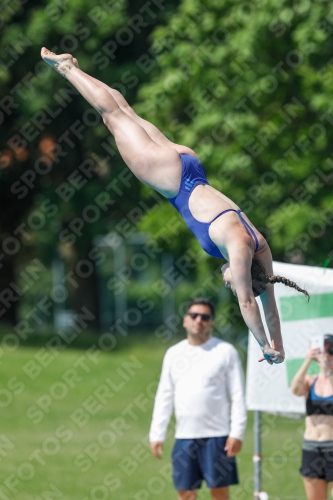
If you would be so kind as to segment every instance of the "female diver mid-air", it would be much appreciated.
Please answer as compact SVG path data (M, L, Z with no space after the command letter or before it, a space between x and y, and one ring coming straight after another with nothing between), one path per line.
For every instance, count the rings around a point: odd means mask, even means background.
M262 349L263 356L259 361L265 360L270 364L284 362L284 352L278 312L274 295L274 283L282 283L304 293L308 298L308 293L286 278L273 275L271 251L265 239L256 229L233 201L209 185L203 167L194 151L185 146L172 143L153 125L137 115L120 93L85 73L78 66L77 60L70 54L57 55L43 47L41 55L44 60L71 83L80 93L100 114L105 124L114 137L121 156L129 168L139 180L159 192L178 210L204 250L211 256L227 259L228 263L221 267L225 285L237 296L241 312L245 322ZM260 295L268 329L271 337L272 347L270 347L255 298Z

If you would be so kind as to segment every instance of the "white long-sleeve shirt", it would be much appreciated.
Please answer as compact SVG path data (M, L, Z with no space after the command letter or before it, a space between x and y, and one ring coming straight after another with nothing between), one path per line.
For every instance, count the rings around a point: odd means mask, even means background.
M176 419L176 427L175 438L180 439L189 439L224 436L228 435L235 438L242 440L246 425L247 418L245 405L243 372L237 351L231 344L211 336L206 342L200 345L190 345L186 339L168 349L164 357L161 375L156 395L152 421L149 436L150 442L159 441L164 441L169 422L174 408ZM229 396L231 400L231 414L230 409Z

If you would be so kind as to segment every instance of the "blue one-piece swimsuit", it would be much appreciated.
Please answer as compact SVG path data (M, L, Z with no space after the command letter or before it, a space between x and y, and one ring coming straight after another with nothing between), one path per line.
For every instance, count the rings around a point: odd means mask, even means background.
M237 213L247 232L252 235L256 244L255 251L257 251L259 244L257 237L253 230L245 220L241 214L242 210L228 209L220 213L209 222L201 222L194 218L191 213L189 207L189 198L194 188L199 185L209 185L203 166L195 157L185 154L180 155L182 166L182 174L180 186L178 194L173 198L169 198L168 200L182 216L188 227L196 237L204 251L213 257L224 258L218 247L213 242L209 235L209 228L213 221L222 215L228 212L233 211Z

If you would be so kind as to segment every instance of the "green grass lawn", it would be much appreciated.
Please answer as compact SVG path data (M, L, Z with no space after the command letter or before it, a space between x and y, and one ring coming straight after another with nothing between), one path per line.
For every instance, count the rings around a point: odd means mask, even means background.
M0 439L0 500L50 500L57 497L66 500L96 500L117 499L122 500L175 499L176 495L171 481L170 456L173 440L172 423L165 447L163 461L158 461L150 454L147 436L150 424L154 395L166 346L148 341L143 345L130 345L125 349L109 353L80 350L68 350L54 354L34 348L20 348L1 357L0 374L1 385L0 394L1 424ZM269 416L265 414L263 418L263 487L270 495L270 499L304 498L302 482L298 472L303 422ZM253 416L250 412L243 450L238 459L241 484L231 489L231 499L239 500L252 498L253 488ZM210 498L207 489L203 487L198 499Z

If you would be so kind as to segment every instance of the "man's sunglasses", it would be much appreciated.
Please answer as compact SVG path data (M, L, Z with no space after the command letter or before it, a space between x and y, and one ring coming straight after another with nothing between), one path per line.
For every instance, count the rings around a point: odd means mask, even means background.
M330 355L333 355L333 347L331 347L327 349L324 351Z
M193 313L190 312L186 314L191 317L191 319L195 320L198 316L200 316L202 320L202 321L206 322L211 320L211 315L207 314L195 313Z

